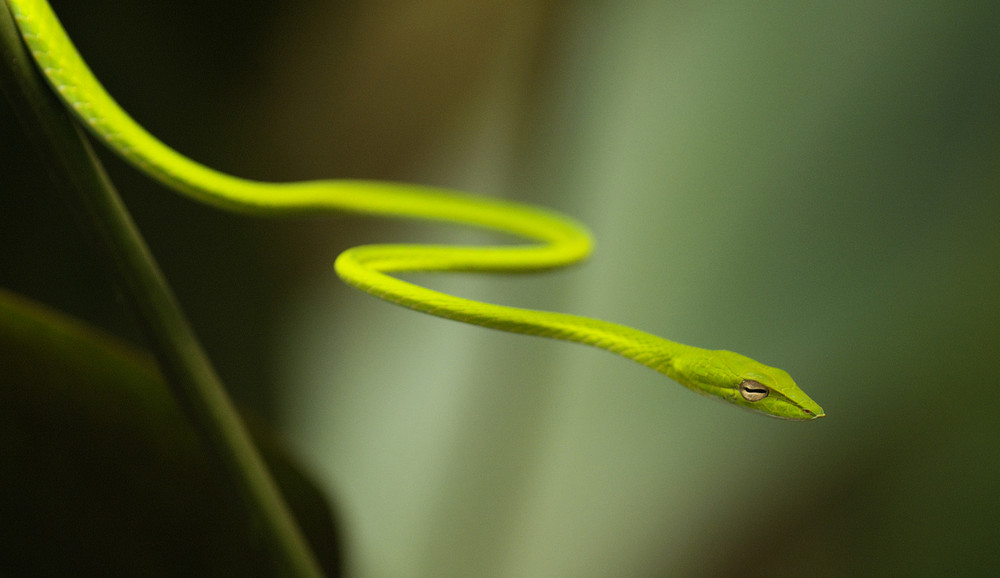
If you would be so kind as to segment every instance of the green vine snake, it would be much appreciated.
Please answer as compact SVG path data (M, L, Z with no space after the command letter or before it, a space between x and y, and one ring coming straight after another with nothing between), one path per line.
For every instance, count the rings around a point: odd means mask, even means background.
M570 341L594 346L627 357L665 375L696 392L775 417L793 420L808 420L824 416L822 408L807 396L784 370L770 367L734 352L702 349L673 342L632 328L580 316L507 307L455 297L400 280L389 273L425 271L502 272L540 271L574 264L590 255L592 243L588 229L566 216L531 206L407 184L357 180L335 180L289 183L264 183L227 175L191 160L159 141L122 110L91 73L45 0L7 0L29 49L51 86L95 136L141 171L184 195L228 210L265 213L299 213L332 210L374 215L450 222L493 230L531 240L530 244L507 246L366 245L349 249L337 257L334 268L345 282L384 300L425 313L493 329Z

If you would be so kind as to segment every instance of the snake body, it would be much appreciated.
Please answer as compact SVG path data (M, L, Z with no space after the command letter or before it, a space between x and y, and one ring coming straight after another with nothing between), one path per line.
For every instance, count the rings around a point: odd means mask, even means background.
M449 222L497 231L530 240L528 244L493 246L367 245L348 249L337 257L334 268L345 282L384 300L432 315L499 330L576 342L604 349L641 363L691 389L764 414L792 420L809 420L825 415L821 407L808 397L785 371L768 366L734 352L703 349L677 343L629 327L580 316L508 307L460 298L409 283L389 274L420 271L509 272L539 271L566 266L584 260L593 249L589 231L577 221L557 213L532 206L417 185L361 180L331 180L288 183L266 183L234 177L197 163L165 145L132 119L107 93L89 69L45 0L8 0L28 48L53 89L97 138L141 171L169 187L196 200L234 211L272 214L335 211Z

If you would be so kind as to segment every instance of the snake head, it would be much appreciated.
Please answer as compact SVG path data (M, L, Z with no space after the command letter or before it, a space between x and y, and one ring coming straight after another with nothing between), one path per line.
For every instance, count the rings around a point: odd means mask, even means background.
M798 387L786 371L765 365L740 354L724 350L705 350L689 363L675 368L676 375L671 375L674 379L700 393L719 398L746 409L783 419L802 421L816 419L825 415L823 409Z

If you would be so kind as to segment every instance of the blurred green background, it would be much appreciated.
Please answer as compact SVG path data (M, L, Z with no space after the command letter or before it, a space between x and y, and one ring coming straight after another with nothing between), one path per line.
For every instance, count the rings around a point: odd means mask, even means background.
M331 260L345 247L363 242L489 240L465 231L341 216L276 221L227 215L177 198L108 156L112 174L226 383L241 401L274 421L323 481L343 517L351 570L358 576L450 576L991 575L1000 561L1000 461L996 365L1000 326L1000 6L996 1L844 2L415 2L62 0L51 2L99 77L133 115L168 143L206 164L247 176L278 180L335 177L387 178L442 185L552 206L592 225L599 250L586 266L535 278L419 277L434 286L475 298L605 318L702 347L732 349L788 370L828 415L806 424L770 420L700 398L638 365L583 347L486 331L400 310L343 287L332 273ZM138 334L64 208L51 198L44 173L5 104L1 108L0 283L135 340Z

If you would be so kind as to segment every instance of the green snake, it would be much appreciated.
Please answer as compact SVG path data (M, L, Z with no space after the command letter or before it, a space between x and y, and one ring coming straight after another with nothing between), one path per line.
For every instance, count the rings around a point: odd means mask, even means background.
M589 256L593 244L587 228L567 216L532 206L410 184L357 180L332 180L286 183L268 183L243 179L213 170L176 152L147 132L112 99L89 69L45 0L7 0L33 58L59 96L95 136L141 171L188 197L232 211L264 213L308 213L334 211L449 222L491 230L531 240L529 244L492 246L372 245L350 248L337 257L334 269L345 282L384 300L432 315L499 330L576 342L597 347L634 360L703 395L719 398L746 409L789 420L809 420L824 416L822 408L808 397L786 372L730 351L703 349L677 343L629 327L580 316L495 305L452 296L406 282L389 274L406 272L447 271L504 273L546 270L576 263Z

